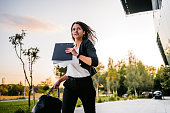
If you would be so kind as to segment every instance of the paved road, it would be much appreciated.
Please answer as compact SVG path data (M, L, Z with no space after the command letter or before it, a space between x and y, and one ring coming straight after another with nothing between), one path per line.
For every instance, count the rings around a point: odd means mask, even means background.
M138 99L134 100L118 101L110 102L100 103L96 103L96 113L170 113L170 97L165 97L165 100L146 99ZM80 108L76 108L75 113L84 113L83 107L78 107Z

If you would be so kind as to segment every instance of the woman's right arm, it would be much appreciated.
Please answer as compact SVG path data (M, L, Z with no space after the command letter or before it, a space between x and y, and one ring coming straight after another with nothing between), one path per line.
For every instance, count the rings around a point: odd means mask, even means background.
M54 85L54 89L58 89L60 85L61 82L65 81L65 80L69 77L65 75L61 77Z

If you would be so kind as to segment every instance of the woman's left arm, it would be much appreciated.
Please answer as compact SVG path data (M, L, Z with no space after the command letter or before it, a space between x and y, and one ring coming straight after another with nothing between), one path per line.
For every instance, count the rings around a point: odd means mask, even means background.
M90 40L88 40L85 45L85 49L86 49L87 56L81 55L80 53L79 59L85 63L90 66L94 66L94 67L98 66L98 58L96 52L96 50L93 44Z
M85 63L90 66L92 65L92 58L91 57L87 57L83 55L79 55L79 59ZM78 54L77 55L78 57Z
M89 39L86 44L86 50L88 58L92 59L91 60L90 65L91 66L97 67L98 65L98 58L96 52L96 50L93 44ZM81 60L81 59L80 58L80 60Z
M80 55L77 53L74 48L66 48L68 49L64 51L66 51L66 53L71 53L75 56L77 57L79 55L79 58L79 59L88 65L91 66L92 62L92 58L91 57L83 56L85 55Z

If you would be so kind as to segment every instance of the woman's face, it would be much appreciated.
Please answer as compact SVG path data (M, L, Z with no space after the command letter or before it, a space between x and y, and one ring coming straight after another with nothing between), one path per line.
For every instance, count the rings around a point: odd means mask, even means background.
M83 30L79 24L74 24L72 28L72 35L75 39L76 41L76 39L81 40L82 40L84 33L85 35L85 31L83 31Z

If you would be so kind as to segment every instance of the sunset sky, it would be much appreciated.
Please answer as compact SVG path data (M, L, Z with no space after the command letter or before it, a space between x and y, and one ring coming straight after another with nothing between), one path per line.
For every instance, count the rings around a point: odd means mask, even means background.
M24 84L24 76L21 63L20 62L16 55L12 45L9 42L9 37L21 32L22 29L26 30L26 36L24 40L24 48L37 47L41 50L39 54L40 58L33 66L33 80L34 84L39 83L47 78L51 77L53 82L56 81L55 76L53 72L53 64L51 59L53 54L54 44L57 42L73 42L71 37L70 28L73 22L78 21L84 22L92 28L96 33L98 40L95 46L100 63L101 62L106 66L108 62L108 58L111 57L115 61L128 58L128 51L133 51L134 55L146 65L153 66L157 68L160 67L163 62L161 55L157 46L156 39L156 35L153 22L153 16L152 12L145 13L126 16L121 5L120 0L47 0L1 0L0 3L0 67L0 84L2 78L5 77L5 83L19 83L21 80Z

